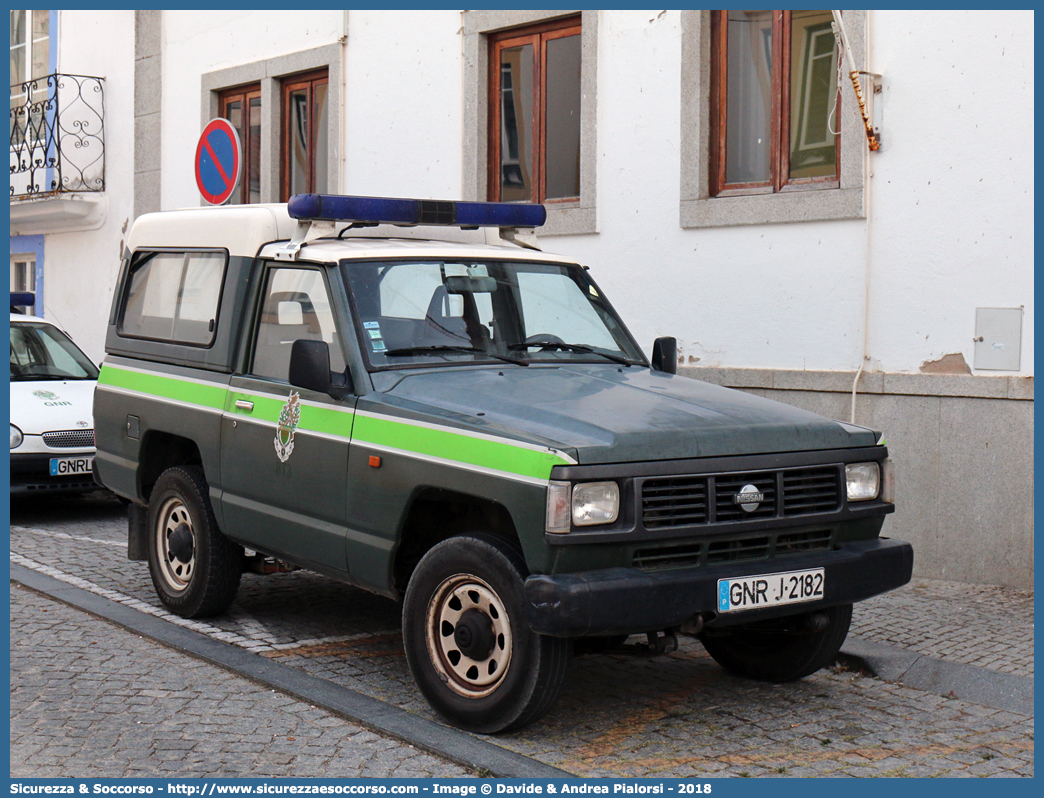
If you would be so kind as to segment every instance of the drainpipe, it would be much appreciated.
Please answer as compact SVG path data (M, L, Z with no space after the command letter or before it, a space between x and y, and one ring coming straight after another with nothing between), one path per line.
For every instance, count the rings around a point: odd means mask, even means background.
M866 364L870 359L868 347L869 334L872 249L872 181L873 174L868 157L864 163L864 199L866 215L866 228L864 278L864 313L862 334L862 356L852 386L851 394L850 423L855 423L858 385ZM849 68L850 75L866 134L869 151L877 151L880 145L869 118L858 72L841 19L841 11L832 11L835 34L840 39ZM870 12L866 10L865 36L866 64L870 63Z

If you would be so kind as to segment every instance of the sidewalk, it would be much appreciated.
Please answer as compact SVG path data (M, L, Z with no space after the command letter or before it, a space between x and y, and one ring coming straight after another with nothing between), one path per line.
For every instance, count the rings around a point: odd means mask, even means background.
M983 586L937 580L915 579L902 589L856 604L850 636L915 651L923 655L1025 677L1034 676L1034 591L992 586Z
M259 777L270 776L379 777L462 777L469 771L395 740L384 738L324 711L146 639L125 632L61 603L13 584L11 591L11 713L10 776L15 777Z
M122 520L92 526L49 524L50 530L12 525L12 579L44 591L44 597L12 584L11 771L15 776L142 775L450 776L481 772L508 775L488 757L511 756L515 775L536 775L556 766L576 775L711 776L975 776L1033 776L1033 592L922 579L857 606L841 666L786 685L764 685L731 677L711 661L697 641L684 637L679 652L649 659L618 656L577 657L560 706L543 721L520 733L483 739L446 729L422 703L406 669L395 627L396 606L307 572L247 580L232 614L203 624L175 624L147 612L155 602L144 566L113 557L124 545ZM198 659L216 645L231 653L220 669ZM272 676L274 667L313 687L290 689ZM318 645L313 637L322 631L342 643ZM378 714L400 725L373 723Z

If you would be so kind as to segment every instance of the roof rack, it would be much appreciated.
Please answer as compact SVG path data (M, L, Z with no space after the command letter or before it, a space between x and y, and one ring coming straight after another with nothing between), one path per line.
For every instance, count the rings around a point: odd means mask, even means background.
M375 226L381 224L404 226L426 225L459 227L465 229L492 227L500 228L508 240L520 241L516 232L521 228L531 229L543 225L546 220L546 210L541 204L452 201L339 195L299 194L290 198L287 207L290 217L299 221L291 241L276 251L275 256L278 260L296 260L301 248L310 241L333 232L332 223L349 222L354 227Z

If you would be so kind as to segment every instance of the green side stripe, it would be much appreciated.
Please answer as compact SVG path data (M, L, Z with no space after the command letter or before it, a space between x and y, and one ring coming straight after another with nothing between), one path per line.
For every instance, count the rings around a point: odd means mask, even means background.
M553 465L566 465L566 461L549 451L539 451L490 440L472 437L438 429L432 429L402 423L389 419L358 416L353 433L353 440L376 444L539 479L548 479Z
M101 370L98 382L105 385L137 391L159 397L217 409L223 408L227 391L225 386L203 384L185 381L178 378L123 370L112 366L104 365Z
M348 412L302 404L299 430L323 433L425 455L543 480L549 479L552 467L568 462L550 451L534 450L499 441L477 438L447 430L426 428L385 418L358 416ZM111 366L102 366L99 383L195 405L235 412L234 402L239 398L255 403L252 413L241 413L245 417L276 423L285 400L235 392L221 385L211 385L189 382L173 377L129 371Z
M300 410L299 430L323 433L351 439L354 414L350 412L302 404ZM285 403L285 399L264 397L254 394L244 394L229 390L225 409L229 412L235 412L245 418L277 423L282 409ZM254 406L251 412L238 411L235 407L235 401L241 399L252 402Z

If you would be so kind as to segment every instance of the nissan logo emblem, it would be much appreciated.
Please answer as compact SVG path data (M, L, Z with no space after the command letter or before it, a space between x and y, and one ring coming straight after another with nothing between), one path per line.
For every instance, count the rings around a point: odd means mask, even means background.
M764 495L754 484L747 484L742 487L739 492L733 495L733 503L739 505L741 509L749 513L755 511L764 499Z

